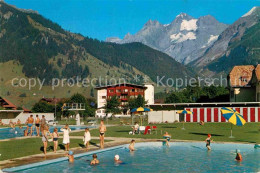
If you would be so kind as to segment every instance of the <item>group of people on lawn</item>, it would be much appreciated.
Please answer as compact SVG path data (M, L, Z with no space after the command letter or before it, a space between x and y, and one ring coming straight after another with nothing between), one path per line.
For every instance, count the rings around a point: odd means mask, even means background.
M54 128L54 129L53 133L50 133L49 128L46 124L42 132L42 140L44 147L44 153L46 156L48 143L53 141L54 145L54 152L56 152L57 151L59 134L57 128ZM65 125L65 127L60 129L63 133L63 143L65 147L65 151L69 151L70 142L70 138L69 133L71 132L71 128L70 130L69 125ZM104 148L104 138L106 130L106 127L103 120L101 120L100 127L99 126L100 138L100 147L101 149ZM89 143L91 139L91 135L88 127L87 129L86 127L83 138L84 144L87 151L89 148ZM71 157L70 152L71 154L71 150L68 154L69 157Z

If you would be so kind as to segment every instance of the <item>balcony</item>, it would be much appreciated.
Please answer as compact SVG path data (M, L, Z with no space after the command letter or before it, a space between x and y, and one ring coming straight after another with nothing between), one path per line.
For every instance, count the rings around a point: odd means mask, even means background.
M121 101L127 101L129 99L125 98L121 98Z

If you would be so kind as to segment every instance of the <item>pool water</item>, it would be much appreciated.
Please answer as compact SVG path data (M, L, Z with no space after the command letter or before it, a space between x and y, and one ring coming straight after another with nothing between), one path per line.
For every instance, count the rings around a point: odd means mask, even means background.
M24 131L26 128L27 127L23 127L20 129L19 127L15 127L15 129L9 128L4 128L0 129L0 139L8 139L13 138L20 137L24 136ZM70 126L70 128L72 131L75 130L81 130L86 128L87 126ZM65 126L50 126L50 132L53 132L54 128L56 127L60 133L60 129L64 127ZM37 128L33 127L33 136L36 136L36 129ZM91 128L91 127L87 127L89 128Z
M97 153L100 164L95 166L90 166L91 155L87 155L83 157L75 158L75 163L69 163L66 161L58 162L56 163L21 171L30 173L35 172L61 172L65 173L76 172L150 172L226 172L260 172L260 149L254 149L253 145L247 144L220 144L212 143L212 151L207 151L204 143L199 142L195 143L189 142L182 142L170 143L170 147L163 146L161 142L151 142L149 143L139 143L135 145L137 150L133 153L129 152L126 144L123 148ZM236 148L240 150L243 158L243 162L238 162L234 159L236 155L235 152ZM114 163L113 159L115 154L120 154L120 159L125 163L119 165Z

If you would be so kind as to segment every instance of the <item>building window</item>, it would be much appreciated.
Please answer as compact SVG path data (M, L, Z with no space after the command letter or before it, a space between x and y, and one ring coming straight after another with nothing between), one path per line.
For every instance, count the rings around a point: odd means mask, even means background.
M248 76L241 76L240 79L242 82L248 82Z
M124 89L123 91L124 93L128 92L128 89Z
M135 92L135 89L131 89L131 92Z
M116 90L117 93L121 93L121 90L119 89Z
M114 91L115 90L111 89L110 88L109 93L113 93Z
M102 96L102 99L106 99L106 96Z

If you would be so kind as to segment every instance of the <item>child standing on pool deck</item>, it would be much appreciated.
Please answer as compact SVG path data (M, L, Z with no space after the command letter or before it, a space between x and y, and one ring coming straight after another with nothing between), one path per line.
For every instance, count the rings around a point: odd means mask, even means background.
M66 126L65 124L65 127L61 129L60 129L63 133L63 143L65 146L65 150L68 151L69 151L69 146L70 142L69 133L71 130L69 127L68 123Z
M83 139L84 143L85 147L86 145L86 150L90 149L89 148L89 141L91 140L91 136L89 130L89 128L86 128L85 131Z
M211 150L210 143L214 140L211 140L211 134L208 134L208 138L206 138L205 143L206 141L206 146L208 150Z
M56 153L58 145L58 136L59 138L58 129L56 128L54 128L54 133L53 131L52 136L54 144L54 153Z

